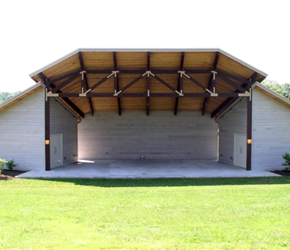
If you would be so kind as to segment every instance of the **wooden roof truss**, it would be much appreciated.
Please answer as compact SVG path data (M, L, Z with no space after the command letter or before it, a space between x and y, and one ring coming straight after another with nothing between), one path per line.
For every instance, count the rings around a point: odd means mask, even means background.
M114 70L89 70L85 71L83 66L80 70L55 79L58 80L68 78L56 87L53 83L53 81L46 78L43 73L39 73L38 75L44 82L48 88L47 97L60 97L82 117L83 117L83 112L67 98L74 97L83 97L87 98L91 113L93 116L93 111L91 103L91 97L108 97L117 98L119 113L121 115L120 97L146 97L147 99L146 105L147 115L149 115L149 97L176 97L175 114L177 114L178 104L178 98L189 97L206 97L202 114L203 114L209 98L223 97L227 97L229 98L212 113L212 117L216 115L223 107L228 106L235 98L242 97L250 97L249 87L254 83L257 73L255 73L250 79L244 79L231 74L231 73L216 69L218 59L218 55L213 69L206 69L174 70L150 70L150 54L148 51L148 61L147 70L117 70L116 60L116 56L114 53L114 61L115 63ZM123 93L129 88L145 76L147 76L147 93ZM216 93L215 88L215 80L217 76L236 89L235 93ZM150 93L150 77L154 78L171 90L174 93ZM80 76L82 77L81 84L82 93L64 93L60 90ZM112 77L114 75L114 93L90 93L93 90ZM197 93L184 93L183 86L183 78L185 77L205 91L205 93L195 92ZM138 77L119 90L118 81L118 74L141 74ZM176 89L156 74L179 74L178 89ZM86 77L87 74L103 74L105 73L109 74L103 78L88 89ZM193 77L191 75L194 74L211 74L211 79L208 87L205 86ZM242 81L243 85L240 86L231 79ZM183 64L184 56L183 57L180 68L183 69Z

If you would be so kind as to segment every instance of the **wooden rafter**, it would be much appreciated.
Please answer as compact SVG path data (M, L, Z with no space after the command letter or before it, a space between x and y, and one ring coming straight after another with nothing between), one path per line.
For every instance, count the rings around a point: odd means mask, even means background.
M212 118L222 111L236 100L239 97L231 97L227 99L222 103L222 104L211 113L211 116ZM252 84L244 83L243 83L241 87L247 90L248 90L255 81L258 76L258 75L256 72L246 81L250 81L251 83ZM238 93L239 91L237 90L233 93Z
M83 60L82 53L80 52L78 53L79 59L79 60L81 67L81 71L85 71L85 68ZM87 78L85 73L84 75L84 79L82 79L82 87L84 87L84 90L87 91L88 89L88 83ZM90 112L93 117L94 113L94 112L92 104L91 99L90 97L87 97L88 104L90 109Z
M244 92L245 90L246 89L242 87L231 80L224 74L220 72L217 75L217 77L221 79L232 86L240 92Z
M212 88L214 84L215 78L213 74L211 74L210 83L209 81L208 89L211 90L212 90ZM216 71L219 58L219 52L217 52L216 55L214 64L213 69L213 71ZM206 114L205 113L209 98L210 97L206 97L203 107L202 111L202 115Z
M74 111L76 113L81 117L84 118L84 113L69 99L67 98L69 97L62 97L62 100L70 106ZM38 76L46 85L48 89L55 88L56 86L52 83L48 84L47 82L51 81L41 72L38 75ZM60 90L57 91L58 94L62 94L62 91Z
M119 87L118 74L115 74L114 80L114 84L115 92L118 93L119 91ZM117 70L117 63L116 52L113 52L114 69L116 72ZM121 111L122 113L121 108L120 97L118 97L117 100L118 105L118 109L119 115L121 115Z
M80 75L79 73L76 73L73 75L68 79L51 90L52 93L56 93L56 92L70 83L77 78L81 76Z
M178 84L178 90L180 93L181 89L183 89L183 79L181 74L179 75ZM180 70L183 71L184 69L184 62L185 54L183 51L181 55ZM177 97L176 100L175 105L175 109L174 114L177 115L178 106L179 102L179 97Z

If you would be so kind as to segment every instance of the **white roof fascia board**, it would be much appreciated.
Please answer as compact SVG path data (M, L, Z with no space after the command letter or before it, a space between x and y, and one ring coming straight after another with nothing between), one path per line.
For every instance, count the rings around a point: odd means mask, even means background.
M1 105L0 103L0 108L1 108L12 102L18 98L28 93L38 87L42 85L40 83L36 83L36 84L30 87L16 95L2 103Z
M264 77L268 77L266 73L252 66L241 60L222 50L218 48L208 48L192 49L186 48L188 49L153 49L147 48L141 49L135 48L137 49L113 48L108 49L94 48L80 48L51 63L32 73L28 76L32 77L41 72L51 67L72 56L79 52L219 52L232 59L243 65L264 76Z

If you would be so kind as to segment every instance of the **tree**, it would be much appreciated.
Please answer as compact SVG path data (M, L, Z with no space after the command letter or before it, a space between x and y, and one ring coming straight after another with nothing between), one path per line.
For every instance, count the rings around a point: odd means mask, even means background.
M290 84L288 83L283 84L279 84L277 81L265 79L262 83L262 84L270 89L271 89L276 92L288 99L290 99Z

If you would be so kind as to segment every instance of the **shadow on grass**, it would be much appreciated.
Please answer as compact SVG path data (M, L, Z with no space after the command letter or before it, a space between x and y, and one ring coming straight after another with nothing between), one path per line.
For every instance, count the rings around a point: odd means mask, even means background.
M210 186L219 185L217 186L226 185L260 185L283 184L290 184L290 177L255 177L251 178L168 178L140 179L72 179L68 178L58 179L38 179L36 180L55 182L63 182L72 183L76 185L80 185L102 187L165 187L188 186Z

